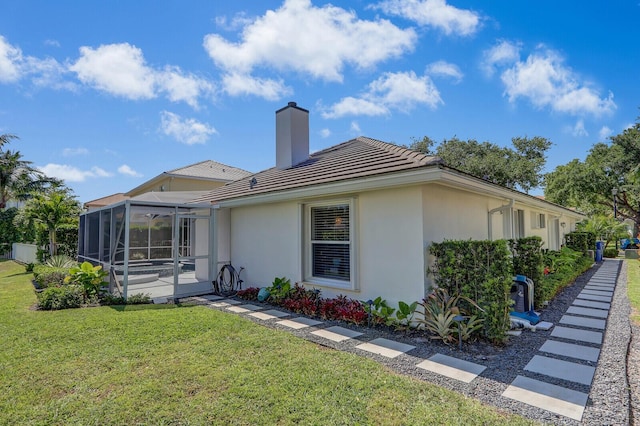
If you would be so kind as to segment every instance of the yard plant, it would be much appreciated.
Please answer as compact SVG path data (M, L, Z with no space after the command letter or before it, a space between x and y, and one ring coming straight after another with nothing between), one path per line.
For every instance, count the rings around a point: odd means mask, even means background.
M40 311L29 309L35 301L30 275L18 263L0 261L0 330L3 340L0 350L0 425L69 424L185 424L198 425L221 424L255 425L332 424L451 424L482 425L501 424L520 425L533 423L516 416L509 415L461 395L431 384L395 374L372 360L348 353L334 351L298 338L287 332L269 329L233 314L197 306L167 305L144 305L79 309L59 311Z

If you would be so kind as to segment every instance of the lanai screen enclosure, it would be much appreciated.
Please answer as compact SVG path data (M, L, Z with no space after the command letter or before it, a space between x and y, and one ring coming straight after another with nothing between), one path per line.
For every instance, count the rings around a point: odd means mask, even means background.
M127 200L101 209L82 214L80 218L78 256L79 261L88 261L95 265L102 265L104 270L109 272L110 292L126 297L136 294L146 294L155 299L173 298L212 292L212 282L215 271L212 259L216 258L213 245L214 211L210 205L182 204L178 205L158 202Z

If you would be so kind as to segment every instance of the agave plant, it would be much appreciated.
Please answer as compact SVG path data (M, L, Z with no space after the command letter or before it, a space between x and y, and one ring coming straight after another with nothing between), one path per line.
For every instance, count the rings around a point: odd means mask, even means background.
M417 324L435 335L431 338L440 339L447 343L454 342L459 334L462 340L467 340L472 336L474 332L482 327L484 320L475 315L469 316L467 312L459 306L460 302L464 301L470 304L479 310L483 311L474 301L467 297L460 295L451 296L445 288L436 288L431 294L420 303L423 309L423 317L416 320ZM464 317L464 321L460 321L460 316Z
M45 263L48 266L58 268L71 268L77 266L77 262L69 256L65 255L54 255L48 259Z

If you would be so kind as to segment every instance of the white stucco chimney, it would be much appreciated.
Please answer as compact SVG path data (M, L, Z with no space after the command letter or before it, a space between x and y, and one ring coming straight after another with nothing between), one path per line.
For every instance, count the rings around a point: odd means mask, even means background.
M289 102L287 106L277 111L276 112L276 167L279 169L286 169L296 165L308 159L309 155L309 111L299 107L295 102Z

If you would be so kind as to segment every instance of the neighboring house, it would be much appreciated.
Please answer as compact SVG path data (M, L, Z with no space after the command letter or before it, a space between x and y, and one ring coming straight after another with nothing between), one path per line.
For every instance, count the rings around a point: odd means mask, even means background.
M536 235L542 238L545 248L559 249L565 233L571 231L584 216L574 211L520 192L500 186L448 167L440 159L369 138L360 137L309 155L308 111L291 104L276 112L276 167L241 179L214 190L195 202L212 202L216 209L215 250L218 262L230 261L236 268L243 267L245 286L267 286L276 277L285 276L308 287L318 288L327 296L342 294L365 301L380 296L391 302L420 300L430 289L427 272L429 261L428 248L431 243L451 239L490 239L513 238Z
M86 202L85 202L83 206L87 211L91 211L96 210L109 205L123 201L130 198L123 193L118 193L100 198Z
M150 192L181 191L194 191L211 190L227 183L250 175L251 173L247 171L210 160L206 160L201 162L164 172L129 191L125 195L129 197L133 197Z

